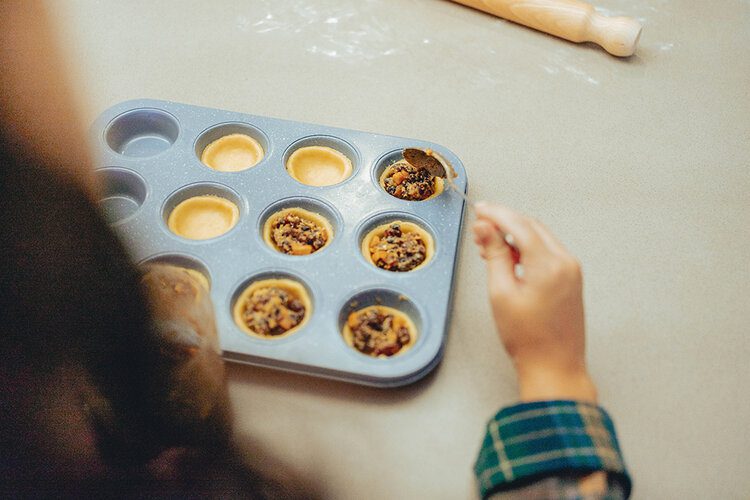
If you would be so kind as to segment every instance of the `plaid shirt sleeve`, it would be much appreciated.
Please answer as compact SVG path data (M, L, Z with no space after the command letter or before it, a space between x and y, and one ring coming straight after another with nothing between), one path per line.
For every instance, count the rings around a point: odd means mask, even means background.
M474 468L482 498L487 499L499 492L528 487L554 476L576 476L600 470L607 471L610 489L603 498L630 497L631 481L625 466L611 419L601 407L585 403L572 401L543 401L520 404L503 409L488 423L485 437ZM561 489L557 498L581 498L582 494L569 496L571 481L545 482L547 486L554 483L566 488L567 493Z

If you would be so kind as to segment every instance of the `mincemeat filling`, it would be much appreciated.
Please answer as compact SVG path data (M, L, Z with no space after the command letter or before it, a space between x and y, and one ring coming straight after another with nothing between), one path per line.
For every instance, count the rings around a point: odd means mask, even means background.
M368 310L351 313L348 319L348 325L352 333L353 346L362 353L377 357L382 355L391 356L397 353L410 342L411 336L408 329L401 318L397 318L390 314L381 312L375 309L366 309Z
M284 253L292 255L308 255L320 249L326 244L328 237L326 229L312 221L294 214L287 214L275 221L272 227L272 239L279 249Z
M254 291L246 300L245 309L242 316L245 323L251 330L260 335L269 336L277 336L283 334L301 323L305 315L305 308L302 302L283 289L275 287L264 287Z
M389 271L404 272L412 270L424 262L426 257L426 245L419 233L411 232L403 233L399 224L393 222L381 236L373 236L369 248L373 263L378 267Z
M390 166L390 173L384 180L384 186L386 191L393 196L406 200L415 201L419 201L427 199L435 193L435 177L423 168L418 168L405 161L400 161Z

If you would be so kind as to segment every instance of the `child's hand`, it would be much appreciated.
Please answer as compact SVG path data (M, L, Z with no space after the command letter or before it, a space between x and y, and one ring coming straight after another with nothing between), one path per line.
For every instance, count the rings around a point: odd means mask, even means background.
M582 276L579 263L541 223L498 205L478 203L476 209L478 219L473 226L475 240L487 264L489 293L495 321L505 348L513 361L518 375L521 400L573 399L594 402L596 398L596 391L585 367L585 333L582 297ZM513 236L523 270L522 276L517 277L514 271L514 257L509 246L504 241L503 232Z

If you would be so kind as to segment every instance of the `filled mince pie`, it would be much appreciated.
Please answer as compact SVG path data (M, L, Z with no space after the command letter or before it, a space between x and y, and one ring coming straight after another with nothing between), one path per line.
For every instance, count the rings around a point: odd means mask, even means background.
M332 241L333 235L333 228L326 218L318 214L299 208L288 208L275 213L266 220L263 231L263 240L272 248L288 255L308 255L322 249Z
M407 315L396 309L384 306L374 305L353 312L349 315L343 330L343 335L346 343L361 353L374 357L390 357L404 352L415 343L417 334L415 325Z
M289 335L297 331L305 324L312 313L312 307L310 298L304 286L297 282L289 279L267 279L251 283L240 295L235 302L234 311L234 319L238 326L251 335L263 338L281 338Z
M434 240L428 232L415 223L403 221L394 221L379 226L369 232L362 241L362 253L367 261L384 270L396 272L406 272L415 270L427 264L434 253Z

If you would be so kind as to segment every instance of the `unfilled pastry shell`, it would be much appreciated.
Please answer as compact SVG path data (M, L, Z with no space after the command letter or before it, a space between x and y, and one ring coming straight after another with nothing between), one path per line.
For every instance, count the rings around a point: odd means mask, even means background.
M215 170L225 172L236 172L248 169L258 164L264 158L264 150L258 141L251 137L244 134L237 133L224 136L212 142L205 147L201 155L201 162L207 166Z
M353 169L352 161L345 155L336 149L323 146L309 146L297 149L290 156L286 164L286 169L291 177L304 184L317 187L333 185L342 182L351 176Z
M167 223L170 230L175 234L184 238L195 240L204 240L218 237L230 231L239 221L239 209L236 204L222 197L211 195L203 195L189 198L178 204L170 213Z

